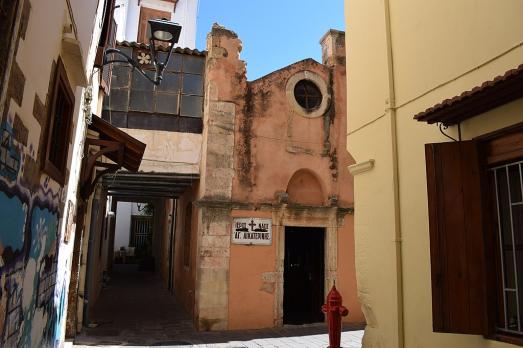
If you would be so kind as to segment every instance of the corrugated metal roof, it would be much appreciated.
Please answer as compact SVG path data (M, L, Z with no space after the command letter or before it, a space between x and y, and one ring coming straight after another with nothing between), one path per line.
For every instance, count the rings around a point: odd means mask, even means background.
M111 174L107 174L103 176L102 183L107 190L108 194L116 197L120 200L133 200L146 199L162 197L169 198L178 198L184 193L186 189L199 181L199 174L193 174L177 173L173 172L167 173L139 172L135 173L124 171Z
M516 68L508 71L502 75L498 76L493 79L451 98L445 100L415 115L414 119L431 124L433 123L440 122L446 125L452 125L485 112L502 105L523 97L523 63Z

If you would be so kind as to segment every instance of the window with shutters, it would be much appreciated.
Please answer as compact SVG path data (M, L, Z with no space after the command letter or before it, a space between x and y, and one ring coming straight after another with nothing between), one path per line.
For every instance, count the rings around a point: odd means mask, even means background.
M523 345L523 124L473 140L425 145L426 157L431 256L433 324L434 331L482 335Z
M56 181L64 186L67 167L68 152L72 125L72 120L74 108L74 95L69 85L65 69L61 59L59 59L56 68L52 96L52 102L47 126L47 142L45 150L45 157L43 163L43 170L47 173Z

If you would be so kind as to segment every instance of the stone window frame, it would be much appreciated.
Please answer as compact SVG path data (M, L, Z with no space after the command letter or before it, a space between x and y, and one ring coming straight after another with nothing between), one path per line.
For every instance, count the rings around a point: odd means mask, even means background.
M300 211L310 217L305 221L300 214L296 214L296 210L285 205L278 209L272 211L273 235L277 243L275 257L276 270L274 273L275 285L275 300L273 304L273 319L276 326L283 327L283 298L284 276L285 240L285 230L286 226L300 227L316 227L325 229L324 260L324 294L328 293L338 276L338 258L337 239L338 231L342 226L346 215L341 215L337 207L309 207Z
M304 117L311 118L315 118L323 116L329 108L331 100L331 94L325 81L318 73L307 70L296 73L289 78L286 85L286 93L288 101L295 112ZM321 93L322 97L322 102L318 107L311 110L304 108L298 104L294 95L294 90L297 83L302 80L307 80L312 82L317 86Z
M56 66L56 70L53 82L52 91L52 96L46 131L45 155L42 162L42 169L53 179L61 185L65 185L71 130L73 123L73 117L75 105L75 97L69 83L64 65L60 57ZM56 110L59 102L66 103L63 118L63 125L58 129L54 129ZM55 164L51 158L52 150L51 145L60 140L59 147L56 149L59 162Z
M294 91L294 95L296 100L301 106L310 111L314 110L320 106L323 96L316 84L311 81L306 79L302 79L296 83Z

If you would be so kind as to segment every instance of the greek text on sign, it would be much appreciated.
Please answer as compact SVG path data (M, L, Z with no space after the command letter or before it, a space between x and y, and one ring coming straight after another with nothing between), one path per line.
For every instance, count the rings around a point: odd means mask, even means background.
M264 218L236 218L233 220L232 239L232 244L263 245L271 245L272 241L272 220Z

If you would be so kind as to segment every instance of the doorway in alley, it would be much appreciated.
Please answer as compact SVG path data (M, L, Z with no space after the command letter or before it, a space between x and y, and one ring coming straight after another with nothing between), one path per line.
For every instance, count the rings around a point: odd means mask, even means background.
M191 317L176 299L172 280L176 203L173 199L151 198L140 202L136 200L125 200L120 197L110 197L106 202L111 211L98 214L105 223L92 224L93 247L88 250L96 255L87 272L89 301L84 304L83 328L81 333L76 335L75 342L79 344L98 344L102 342L112 342L116 344L143 344L151 342L171 343L180 341L175 339L175 334L181 332L190 333L194 331ZM98 250L107 250L103 253L98 254ZM105 240L106 233L110 236Z
M321 310L324 298L324 249L325 231L323 228L303 227L291 227L287 226L285 230L284 286L283 311L283 320L284 324L304 324L324 321L324 316Z

